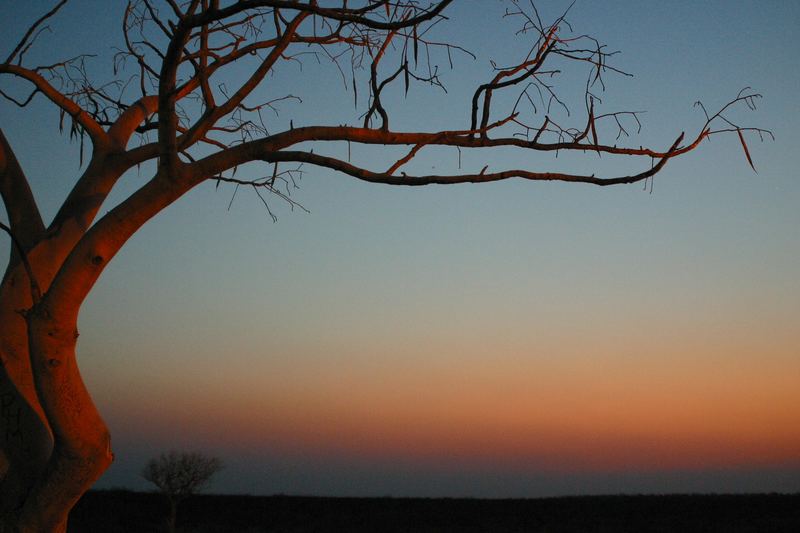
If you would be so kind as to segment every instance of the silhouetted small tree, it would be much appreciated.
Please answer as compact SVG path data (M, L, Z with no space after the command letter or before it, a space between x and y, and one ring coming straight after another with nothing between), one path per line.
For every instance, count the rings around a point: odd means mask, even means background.
M197 452L184 452L170 451L148 461L141 473L142 477L153 484L168 498L170 505L170 512L168 522L169 531L174 532L176 527L177 507L180 502L187 497L200 491L206 487L214 475L223 468L222 460L217 457L210 457Z

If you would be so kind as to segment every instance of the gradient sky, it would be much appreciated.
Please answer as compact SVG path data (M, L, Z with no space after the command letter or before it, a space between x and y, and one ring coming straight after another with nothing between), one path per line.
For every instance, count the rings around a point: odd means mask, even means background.
M256 196L240 191L229 211L231 188L202 185L145 226L113 260L87 301L80 318L79 364L111 431L117 460L97 485L145 488L137 473L148 457L170 448L198 450L221 456L227 466L212 488L220 493L515 497L587 493L797 491L800 487L800 188L794 155L800 143L799 3L771 1L579 2L568 17L577 33L590 33L618 51L614 64L636 77L609 77L602 110L645 110L640 144L666 148L681 130L693 136L704 122L695 100L714 110L749 85L764 96L756 113L742 109L733 115L743 124L770 128L776 142L748 138L758 175L750 170L736 136L716 137L697 151L671 162L646 191L641 184L611 188L512 181L487 185L406 189L368 184L310 167L293 196L311 215L271 200L278 222L273 223ZM421 86L391 103L395 129L464 128L472 89L488 77L490 57L506 65L525 52L499 2L458 0L440 34L478 54L477 61L456 54L454 71L441 64L448 95ZM79 170L76 145L57 134L57 112L42 101L30 113L0 105L0 124L28 173L45 216L52 216ZM280 70L270 82L277 92L303 96L303 105L287 103L274 124L354 123L352 95L343 91L335 68L311 65ZM100 13L86 0L64 10L38 48L39 57L54 59L51 50L106 53L118 42L119 12ZM606 157L482 152L463 156L463 167L557 169L614 175L636 172L649 162ZM48 2L14 3L21 27L4 19L0 51L7 50ZM431 150L416 162L418 171L457 172L457 153ZM354 147L352 156L384 169L388 156ZM130 174L111 205L147 177ZM567 4L540 2L545 17L552 20ZM111 68L102 56L94 61L99 73ZM572 120L581 121L581 103L574 103ZM82 32L90 12L98 21Z

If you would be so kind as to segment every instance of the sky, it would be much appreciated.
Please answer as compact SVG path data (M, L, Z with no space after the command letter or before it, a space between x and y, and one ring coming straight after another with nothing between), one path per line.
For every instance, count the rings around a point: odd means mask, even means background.
M705 120L695 100L714 110L747 86L763 95L755 112L741 108L731 115L740 123L771 129L776 141L747 140L758 173L751 171L736 135L715 137L690 154L671 161L652 183L618 187L512 181L481 185L404 188L368 184L325 170L308 168L292 195L309 213L268 198L276 223L255 195L209 184L199 186L143 227L111 262L85 304L80 317L79 363L90 391L111 430L116 460L96 486L146 489L139 471L148 458L168 449L195 450L221 457L226 465L210 489L226 493L373 496L535 497L577 494L800 491L800 186L793 154L800 142L798 2L749 1L601 2L577 1L568 18L576 33L590 33L617 51L613 64L635 76L607 76L601 110L642 110L643 132L629 143L666 148L682 130L695 135ZM454 54L454 69L438 58L447 93L419 85L389 101L395 130L466 128L472 91L490 75L490 59L506 65L525 53L526 37L514 37L515 23L502 17L505 3L459 0L437 31L477 55ZM80 170L76 145L57 132L58 114L42 99L25 111L0 103L0 124L26 170L45 217L52 217ZM355 123L359 114L335 67L309 59L280 69L264 89L304 100L284 103L270 124ZM91 67L109 76L111 47L119 45L119 13L86 0L67 6L31 55L44 61L57 52L99 52ZM462 154L463 169L526 168L621 175L646 169L650 162L585 154L540 154L483 151ZM8 50L49 2L14 3L16 25L3 18L0 51ZM422 152L412 171L457 173L458 154L451 150ZM352 156L381 169L402 152L352 146ZM146 170L125 176L104 212L146 179ZM559 87L569 97L586 74L565 72ZM540 1L543 17L553 20L569 4ZM572 99L570 120L580 124L582 104ZM256 167L241 170L254 177L272 170ZM327 148L342 157L345 146Z

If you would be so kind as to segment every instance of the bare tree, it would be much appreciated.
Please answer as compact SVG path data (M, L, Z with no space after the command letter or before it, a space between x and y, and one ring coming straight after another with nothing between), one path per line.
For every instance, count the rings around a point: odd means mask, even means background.
M176 527L177 507L182 500L206 488L213 476L222 469L222 461L216 457L210 457L197 452L184 452L170 451L148 461L141 473L142 477L156 486L169 500L170 508L168 522L168 528L170 532L174 532Z
M108 431L81 378L76 361L77 319L81 304L111 259L145 222L197 185L207 181L249 189L267 204L267 193L295 205L290 193L295 179L310 168L330 169L369 182L404 186L488 182L512 178L609 185L645 182L663 169L669 160L696 149L705 138L729 132L738 138L752 166L744 136L770 134L763 129L741 127L729 114L736 105L754 108L759 95L745 89L718 111L705 114L705 123L690 139L681 133L659 147L643 147L628 138L641 128L637 111L600 111L599 94L609 73L623 73L611 64L614 54L592 37L573 32L565 14L545 23L533 3L508 0L506 17L519 22L517 36L525 44L521 55L495 63L464 105L463 121L445 129L392 129L390 87L426 85L438 90L445 86L436 62L451 66L470 51L435 36L440 25L456 23L444 17L451 0L228 0L129 0L124 13L112 77L104 81L89 75L89 56L57 57L47 64L29 64L30 50L67 1L63 0L33 23L0 63L0 97L10 105L27 107L41 95L60 115L61 127L81 143L82 171L51 222L43 220L24 173L5 137L0 133L0 189L8 219L0 228L11 236L12 249L0 290L0 394L4 416L0 417L0 511L6 531L64 531L69 510L113 460ZM621 176L580 175L540 168L457 169L451 174L420 174L408 171L418 153L433 147L449 147L460 156L463 150L500 147L535 152L570 152L625 156L635 169ZM267 113L283 104L314 106L270 84L268 76L283 64L302 62L306 56L333 63L357 108L351 125L307 125L270 121ZM376 169L337 154L341 144L403 147L403 155L385 155L386 166ZM553 81L569 66L585 70L586 82L570 116L557 111L569 106ZM120 178L132 169L150 173L150 179L100 217L97 213ZM266 169L262 178L245 179L234 170L252 162Z

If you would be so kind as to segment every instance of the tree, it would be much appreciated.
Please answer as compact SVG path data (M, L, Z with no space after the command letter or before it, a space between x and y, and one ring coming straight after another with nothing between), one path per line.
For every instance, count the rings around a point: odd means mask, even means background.
M495 64L464 105L464 122L442 130L390 128L392 91L418 85L445 88L435 58L448 65L471 53L455 43L435 39L451 0L363 0L359 1L241 0L130 0L123 15L120 49L113 55L113 77L101 81L88 66L89 56L61 58L36 66L27 61L37 38L67 2L61 0L26 30L0 65L0 94L7 103L27 108L40 95L59 112L61 127L80 143L82 172L50 223L44 221L24 173L8 141L0 132L0 187L8 222L0 226L11 238L10 256L0 289L0 397L4 416L0 417L0 519L10 531L65 531L69 509L113 461L108 431L81 378L76 360L77 322L80 306L109 262L139 227L197 185L206 182L249 188L266 203L265 192L296 205L290 195L293 181L305 167L328 169L369 182L405 186L488 182L513 178L607 185L645 182L662 170L670 159L691 152L710 136L736 134L752 167L744 134L771 135L764 129L740 127L729 114L734 106L754 107L760 95L746 88L714 114L705 112L705 124L688 141L682 132L661 149L606 141L611 137L626 140L640 126L638 111L599 111L605 75L622 72L611 64L614 54L590 36L573 33L565 14L546 24L532 3L508 0L507 17L519 22L518 36L526 43L523 55ZM622 156L644 163L627 175L604 177L530 168L489 170L488 166L446 174L406 173L422 150L447 146L455 151L496 148L549 153L570 152ZM298 98L271 87L268 77L286 62L301 62L308 53L337 67L357 109L355 125L294 125L293 121L270 123L264 114ZM585 68L586 82L579 90L580 119L562 118L558 111L569 107L552 82L568 66ZM385 155L386 169L370 169L363 163L333 155L336 144L401 147L405 155ZM101 216L97 215L113 188L127 172L149 172L148 181ZM235 171L249 163L268 167L264 177L249 180Z
M167 454L163 453L157 458L150 459L144 467L141 473L142 477L153 484L168 498L170 505L170 511L168 521L169 531L174 532L176 527L177 507L182 500L204 489L208 484L213 476L222 469L222 461L216 457L209 457L197 452L183 452L171 451Z

